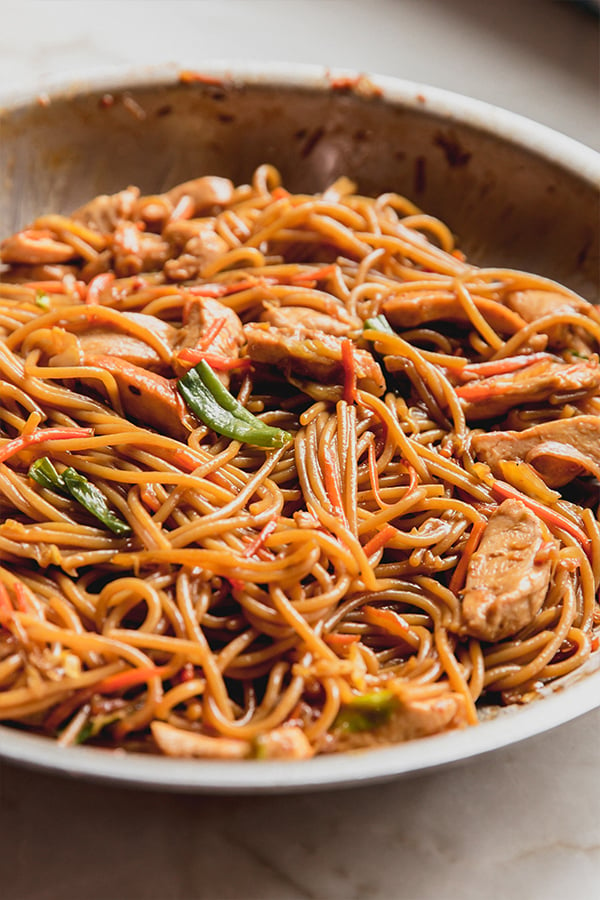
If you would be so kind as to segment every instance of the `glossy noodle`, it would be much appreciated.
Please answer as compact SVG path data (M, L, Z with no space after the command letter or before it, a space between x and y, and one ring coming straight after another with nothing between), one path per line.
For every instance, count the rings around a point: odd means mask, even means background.
M320 195L290 195L271 166L260 167L249 186L204 176L152 197L134 187L93 200L70 216L45 215L1 244L0 257L0 721L52 737L65 745L84 742L182 756L225 758L297 758L406 740L476 724L487 706L529 702L554 682L581 668L598 647L600 536L597 514L600 467L600 315L587 301L544 277L503 269L479 268L465 258L448 227L393 193L367 199L344 177Z

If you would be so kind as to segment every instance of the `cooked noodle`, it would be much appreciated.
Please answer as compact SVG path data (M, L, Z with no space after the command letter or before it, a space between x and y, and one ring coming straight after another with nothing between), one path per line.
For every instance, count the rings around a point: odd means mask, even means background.
M588 447L541 429L553 423L600 423L599 316L584 300L546 278L507 269L477 268L456 248L450 229L394 194L366 199L344 178L320 195L289 195L272 166L262 166L249 184L234 188L223 179L201 178L159 196L141 197L135 188L93 201L71 216L46 215L2 244L0 274L0 720L59 739L182 755L234 758L295 757L403 740L478 723L479 709L490 704L528 702L543 686L580 668L598 647L600 544L596 459ZM226 435L195 415L180 386L204 359L249 414L247 428L280 437L269 446ZM530 578L504 547L487 549L500 515L539 540L530 562L538 586L524 589L509 581ZM81 483L97 489L116 532L77 499ZM528 446L493 459L494 447L481 441L499 433L511 448L527 438ZM504 553L509 587L497 587L493 558ZM489 587L487 612L468 610ZM50 464L48 484L34 476L39 464Z

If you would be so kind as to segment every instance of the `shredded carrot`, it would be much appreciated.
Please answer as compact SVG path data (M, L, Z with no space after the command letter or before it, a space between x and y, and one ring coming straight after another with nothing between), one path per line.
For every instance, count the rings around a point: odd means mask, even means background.
M257 277L252 279L245 279L225 284L213 284L195 285L187 289L189 293L195 296L204 296L218 299L224 296L246 290L261 286L273 285L277 283L277 279L270 277L266 278L262 277Z
M182 70L179 74L179 79L180 83L185 84L199 83L214 86L222 87L223 83L222 79L218 77L204 74L193 70Z
M591 541L582 529L557 511L549 508L527 496L503 481L493 480L492 491L506 499L516 499L522 502L550 527L557 527L569 533L581 546L587 556L591 557Z
M388 523L385 527L366 543L363 548L366 556L369 557L383 547L398 533L397 529Z
M462 555L451 577L448 587L454 594L458 594L464 585L468 567L470 561L479 544L487 523L486 521L478 521L473 524L470 535L466 542Z
M140 490L140 498L142 502L147 507L153 512L157 512L160 508L160 503L155 493L152 485L143 485Z
M326 643L334 648L337 646L341 648L347 647L360 641L360 635L354 634L348 634L332 633L324 636L324 641Z
M237 590L243 590L244 586L244 582L239 579L233 578L227 578L226 580L228 581L232 589Z
M153 666L147 666L133 669L107 677L94 686L94 693L113 693L136 686L148 681L150 678L161 674L163 670L159 667Z
M466 261L466 256L462 251L458 249L454 249L451 253L452 256L462 262Z
M228 358L220 355L196 348L185 348L177 354L177 361L184 363L189 363L192 367L204 359L215 371L227 371L239 369L245 371L249 370L252 365L252 361L247 357Z
M223 316L214 320L202 336L199 346L199 349L206 350L212 343L225 325L227 319Z
M9 458L24 449L36 444L48 441L69 440L92 436L94 430L90 428L74 428L68 429L52 428L39 430L26 435L22 435L14 439L7 442L0 450L0 463L4 462Z
M98 304L99 300L99 296L102 291L115 281L115 275L111 272L105 272L95 276L89 283L85 297L85 301L87 305Z
M16 581L13 583L13 587L15 594L15 598L17 607L20 612L29 613L35 613L31 603L27 597L25 589L21 582Z
M529 366L544 359L553 359L552 355L545 352L540 352L529 354L523 354L511 357L479 363L468 364L457 371L456 374L461 378L466 380L486 377L509 373Z
M410 626L406 622L399 614L392 610L367 605L362 608L363 617L367 622L383 629L389 633L404 638L410 630Z
M337 269L337 264L332 264L316 269L307 269L296 274L290 278L290 282L294 283L308 281L319 281L334 275Z
M271 193L272 199L277 200L282 199L290 196L290 192L289 192L284 188L280 186L274 189Z
M594 652L600 647L600 636L596 636L592 639L591 644L591 651Z
M344 378L343 397L347 404L351 404L355 402L356 396L356 388L357 384L353 344L352 340L345 338L341 344L341 356L344 373Z
M63 294L67 293L67 286L61 281L55 281L48 280L44 281L33 281L24 283L24 287L50 293Z
M171 459L173 463L187 472L192 472L202 464L202 460L194 457L187 451L182 449L177 449L172 455Z
M277 518L271 518L263 527L256 538L248 544L241 555L245 558L251 558L258 550L262 548L267 537L274 531L277 526Z

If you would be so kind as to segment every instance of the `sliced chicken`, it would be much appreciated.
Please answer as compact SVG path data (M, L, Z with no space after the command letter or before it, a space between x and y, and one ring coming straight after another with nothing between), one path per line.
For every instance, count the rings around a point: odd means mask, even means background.
M523 403L536 403L548 400L552 403L560 403L563 397L569 401L586 397L597 392L600 386L600 367L596 357L573 364L568 364L558 359L546 358L518 370L472 381L456 389L457 394L463 402L466 415L471 419L481 419L494 418Z
M112 374L118 386L122 406L125 412L131 419L160 433L184 440L194 426L184 402L172 381L158 374L149 371L113 356L95 356L90 363Z
M442 296L413 297L397 296L384 301L382 311L393 326L403 329L417 327L432 321L447 321L468 323L469 319L457 296ZM512 335L526 324L524 319L519 315L500 303L489 299L473 297L474 302L478 310L494 330L501 334Z
M170 256L171 250L169 243L156 234L141 232L135 223L127 221L122 221L116 227L113 234L112 246L113 256L113 266L115 273L118 277L126 277L162 269Z
M189 197L193 204L193 215L197 216L211 211L213 207L223 207L230 203L233 196L234 187L232 182L228 179L216 176L203 176L177 185L170 190L165 195L175 208L183 197Z
M182 366L177 360L177 356L182 350L203 351L229 359L238 358L240 348L245 342L244 328L236 312L215 299L207 297L194 297L187 307L187 315L185 323L179 331L174 346L174 369L179 374L183 374L193 364L192 353L187 364Z
M351 750L377 746L387 743L393 744L464 727L468 725L464 698L456 693L444 693L431 697L412 696L409 688L403 696L399 696L397 705L386 723L375 728L342 733L333 731L334 739L333 750Z
M308 759L314 755L314 751L303 730L296 725L285 725L259 736L254 743L254 753L258 758L267 759Z
M540 521L520 500L505 500L492 515L484 531L479 547L470 560L463 594L462 613L465 631L468 635L487 642L495 642L516 634L530 623L542 606L548 590L553 566L553 551L559 550L556 541L546 541Z
M251 745L250 741L209 736L179 728L160 721L152 721L151 726L152 736L161 751L168 756L186 758L244 759L251 755Z
M88 227L101 233L112 232L121 220L131 220L140 192L138 187L132 186L111 195L99 195L78 209L72 214L72 218Z
M515 291L506 295L505 304L528 323L534 322L543 317L560 313L570 314L575 313L590 317L600 323L600 316L597 309L583 298L562 294L558 292L531 289L522 291ZM594 342L589 333L582 328L568 324L552 326L547 332L550 345L556 348L570 348L580 352L591 352Z
M164 271L167 277L174 281L188 281L200 275L205 267L227 252L229 248L225 240L216 232L214 218L175 222L163 230L163 238L171 244L172 253L179 251L178 255L167 260L164 266Z
M260 316L260 320L278 328L289 328L306 333L318 331L340 337L346 336L352 331L360 327L360 321L353 323L349 316L340 308L340 318L325 314L308 307L298 306L277 306L267 305Z
M487 464L495 475L502 475L498 464L503 460L523 460L534 466L549 486L560 487L584 472L600 477L600 416L582 415L543 423L521 431L492 432L473 436L472 448L479 460Z
M260 324L250 323L244 327L247 343L247 353L253 361L278 367L287 376L296 375L308 378L320 383L335 384L342 384L344 380L344 368L342 360L342 338L316 331L309 334L288 328L276 328L265 323ZM378 396L384 393L386 385L381 368L368 351L353 347L353 354L358 386Z
M0 245L0 263L15 265L23 264L41 266L63 263L76 258L79 254L68 244L59 240L52 231L45 229L27 228L5 239Z

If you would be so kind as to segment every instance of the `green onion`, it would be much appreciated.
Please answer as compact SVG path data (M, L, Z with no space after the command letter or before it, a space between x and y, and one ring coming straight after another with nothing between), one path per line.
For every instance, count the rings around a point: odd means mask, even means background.
M374 730L386 724L398 706L398 699L390 690L380 690L360 695L352 699L348 704L343 704L333 724L333 730L349 733L354 733Z
M131 527L111 510L103 493L84 476L71 467L65 469L62 474L58 473L48 457L44 457L35 461L31 466L28 473L31 478L42 487L70 496L92 515L105 525L117 536L127 536L131 534Z
M378 315L378 316L367 319L364 323L364 330L374 330L390 334L396 334L383 314Z
M270 448L281 447L293 439L289 432L268 425L250 413L223 385L207 362L203 360L179 380L177 386L180 393L187 405L200 421L207 425L218 434L253 445Z
M35 304L39 307L45 311L49 311L51 304L50 298L47 293L43 291L38 289L35 295Z

